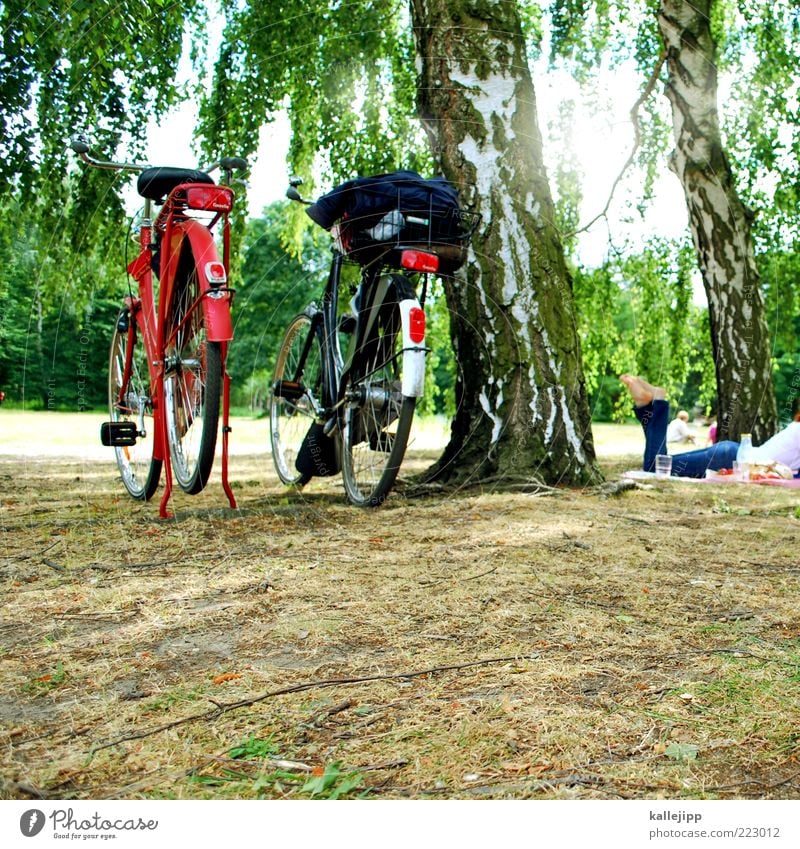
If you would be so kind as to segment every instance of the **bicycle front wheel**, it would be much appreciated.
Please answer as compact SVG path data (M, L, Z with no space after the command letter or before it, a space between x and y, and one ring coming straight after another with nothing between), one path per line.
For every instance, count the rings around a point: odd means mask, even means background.
M110 418L112 422L135 422L138 434L134 445L118 446L114 449L123 484L130 495L137 500L149 500L156 491L161 473L162 461L154 458L155 436L155 422L153 412L153 396L149 373L147 355L144 344L138 337L135 326L132 335L127 330L128 322L132 321L126 309L120 315L115 326L110 352L108 386Z
M319 331L310 317L302 314L294 318L287 328L277 356L270 409L270 431L273 462L280 480L287 485L303 485L310 480L310 476L302 473L294 465L306 435L323 407L323 366L322 343Z
M180 487L189 494L197 494L206 486L212 468L216 443L222 383L222 359L220 342L208 342L203 311L200 301L200 286L196 270L193 266L186 274L176 278L165 318L165 373L164 382L165 412L170 453L174 475Z
M394 485L405 454L417 398L402 396L402 337L400 311L397 304L389 304L382 309L371 337L356 354L343 386L344 406L340 421L342 437L342 472L345 491L350 502L357 506L372 507L382 504Z

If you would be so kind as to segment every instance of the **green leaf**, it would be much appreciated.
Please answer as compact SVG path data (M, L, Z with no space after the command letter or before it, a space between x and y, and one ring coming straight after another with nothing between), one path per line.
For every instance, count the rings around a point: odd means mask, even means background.
M343 777L342 781L336 786L329 796L330 799L337 799L348 794L362 785L363 781L362 776L358 773L354 773L350 775Z
M274 753L276 748L274 743L271 738L265 739L261 739L251 736L238 745L229 750L229 756L233 759L243 759L247 760L262 759L270 756Z
M347 795L363 784L363 779L360 773L342 773L340 762L333 762L326 766L323 775L310 778L301 788L301 792L309 794L313 798L338 799Z
M700 748L697 745L688 743L671 743L664 752L664 755L678 762L686 763L696 760Z

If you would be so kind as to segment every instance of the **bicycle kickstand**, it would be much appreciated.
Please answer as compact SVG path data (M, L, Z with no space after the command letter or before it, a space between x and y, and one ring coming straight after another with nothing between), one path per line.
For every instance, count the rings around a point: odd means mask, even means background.
M164 475L165 488L159 506L159 516L163 519L169 519L174 518L174 513L170 512L167 508L173 489L171 460L166 422L164 414L165 404L165 396L162 379L157 396L160 412L158 419L161 432L161 442L163 455Z
M222 486L228 498L230 507L234 510L237 506L236 501L228 479L228 450L229 434L231 430L229 423L230 377L225 369L223 376L223 415L222 438Z

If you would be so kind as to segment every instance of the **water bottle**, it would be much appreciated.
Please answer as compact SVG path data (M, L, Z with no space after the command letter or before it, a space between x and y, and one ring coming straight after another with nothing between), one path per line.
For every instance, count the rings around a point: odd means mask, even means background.
M749 480L750 463L752 460L752 443L751 436L748 432L747 434L742 434L736 458L738 465L740 478L745 481Z

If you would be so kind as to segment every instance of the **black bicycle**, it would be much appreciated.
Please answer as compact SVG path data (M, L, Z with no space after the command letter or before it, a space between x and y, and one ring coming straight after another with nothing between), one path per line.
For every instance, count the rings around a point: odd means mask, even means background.
M417 400L424 394L426 352L424 307L429 275L451 273L464 262L468 241L479 219L459 209L455 190L442 180L427 181L407 171L398 174L352 181L314 204L302 198L297 190L300 180L292 180L286 197L310 206L309 215L327 228L331 217L338 219L330 227L333 238L331 269L319 305L313 303L290 322L277 355L270 411L272 457L277 473L284 484L302 486L314 477L341 473L348 501L358 506L379 506L394 486L406 449ZM352 287L351 308L340 315L339 300L343 267L351 262L359 267L359 282ZM318 206L334 197L320 217Z

